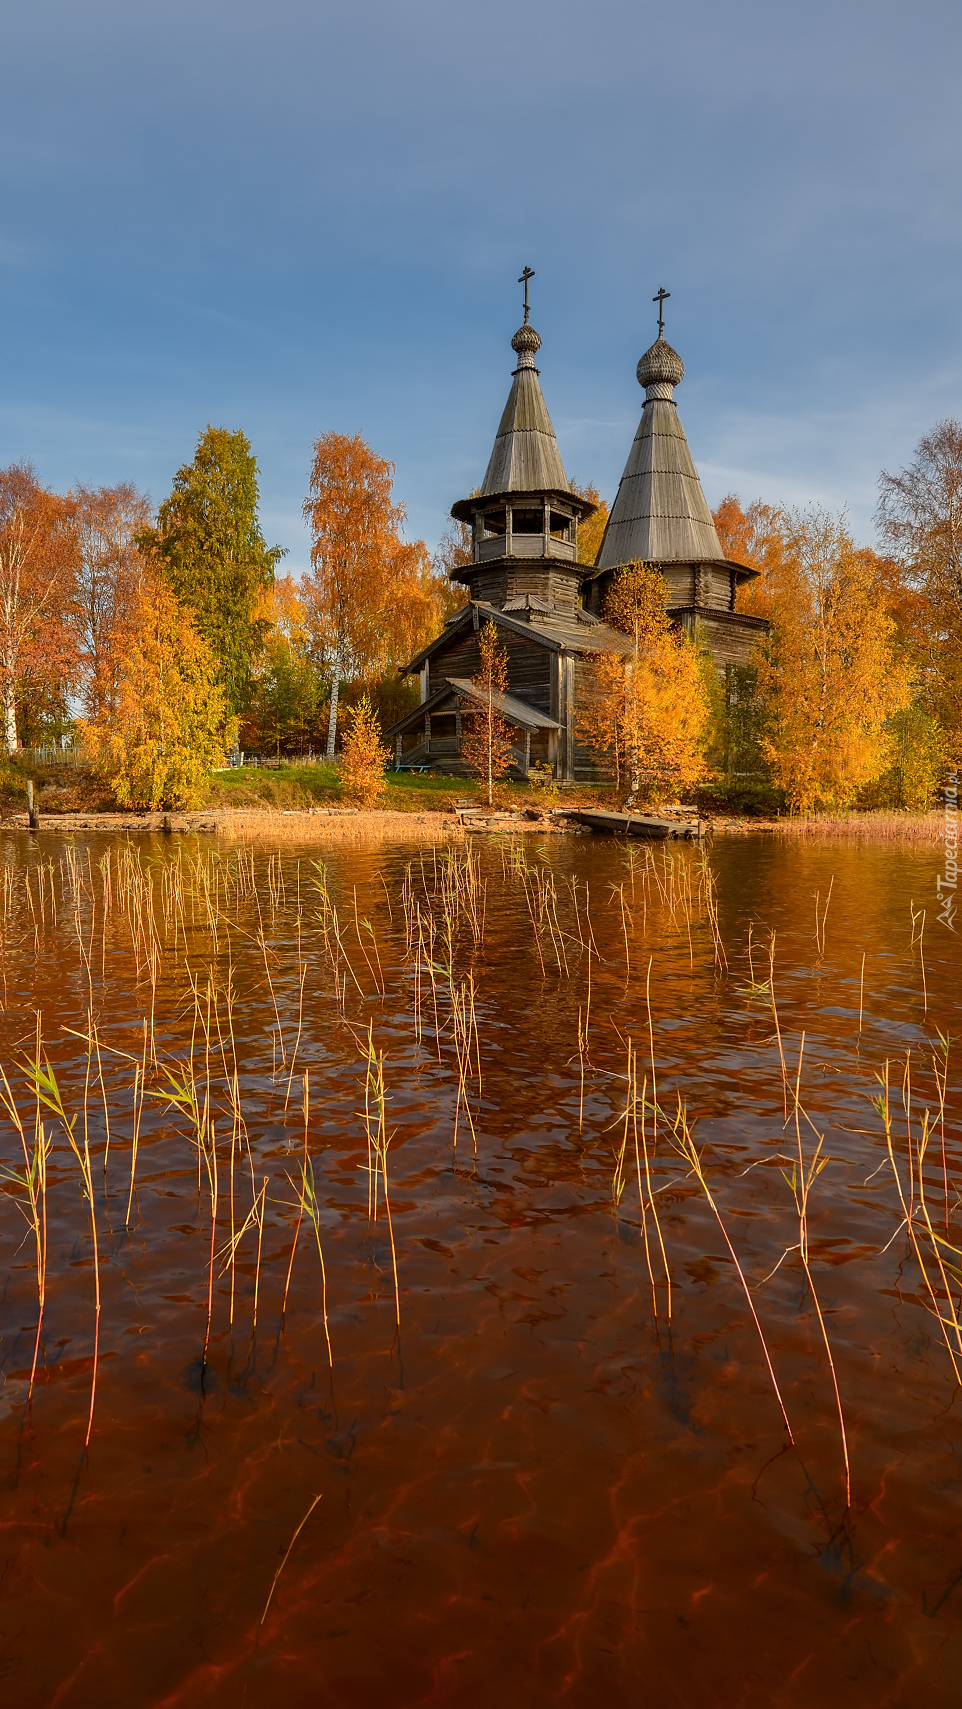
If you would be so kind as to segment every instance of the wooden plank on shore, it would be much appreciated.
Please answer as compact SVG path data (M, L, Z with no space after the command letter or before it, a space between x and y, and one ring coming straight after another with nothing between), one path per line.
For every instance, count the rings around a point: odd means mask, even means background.
M678 838L695 839L704 835L705 827L700 820L666 819L647 815L631 814L614 811L589 809L572 812L569 816L593 831L635 836L652 839Z

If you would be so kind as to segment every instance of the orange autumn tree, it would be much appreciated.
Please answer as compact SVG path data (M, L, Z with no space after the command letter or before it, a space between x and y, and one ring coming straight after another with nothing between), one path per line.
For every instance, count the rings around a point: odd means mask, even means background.
M18 746L17 708L26 698L54 688L61 696L77 665L76 610L77 546L73 502L44 489L30 464L22 463L0 470L0 689L3 705L3 740L6 753L14 754Z
M229 716L225 692L217 680L217 659L162 577L147 570L139 585L126 655L120 671L115 710L103 707L99 717L81 726L94 768L109 782L120 805L139 808L187 808L201 804L205 772L221 762L236 738L237 721Z
M392 546L388 565L390 597L384 616L381 651L378 664L381 671L405 664L443 628L444 620L465 604L465 590L439 574L424 541L407 542L397 538Z
M800 812L849 806L862 789L884 774L892 762L897 718L911 703L913 666L910 650L901 644L882 563L874 552L856 547L842 516L814 509L768 511L754 562L764 562L764 585L753 597L771 621L771 632L757 649L757 680L764 711L764 729L759 744L792 808Z
M462 724L461 755L468 768L485 783L488 805L493 805L494 786L516 763L510 739L512 728L500 710L501 698L508 689L508 657L499 640L495 623L489 619L480 629L478 637L480 665L471 682L480 702L478 708L464 715Z
M304 596L316 662L330 675L331 689L327 744L328 757L334 755L340 682L345 678L369 680L416 651L438 628L439 600L445 595L423 542L404 542L401 532L407 511L393 499L394 464L378 456L362 439L331 432L316 440L308 495L303 507L312 535L311 570L304 582Z
M596 511L578 526L578 562L590 566L595 566L609 518L609 509L606 501L602 499L598 490L592 484L582 487L572 481L571 486L573 492L597 506Z
M703 746L710 712L699 650L684 635L673 632L667 610L665 581L655 567L633 562L617 571L603 610L606 621L625 636L625 649L589 656L578 719L579 733L602 764L614 771L617 786L625 779L630 789L626 806L632 807L639 793L667 787L678 788L694 783L704 773Z

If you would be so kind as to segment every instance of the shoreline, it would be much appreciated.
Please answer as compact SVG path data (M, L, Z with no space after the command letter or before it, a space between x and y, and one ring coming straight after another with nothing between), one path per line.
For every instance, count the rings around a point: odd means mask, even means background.
M40 813L38 831L68 835L81 832L274 837L322 842L377 838L393 841L464 838L470 835L599 835L570 820L571 808L555 808L544 811L429 811L327 807L307 809L216 808L177 812L144 812ZM886 813L803 819L763 819L734 815L702 816L706 839L754 834L799 837L818 836L908 842L935 847L944 840L944 815L938 811L919 815ZM0 830L30 832L26 811L4 816ZM674 816L669 808L659 810L666 817Z

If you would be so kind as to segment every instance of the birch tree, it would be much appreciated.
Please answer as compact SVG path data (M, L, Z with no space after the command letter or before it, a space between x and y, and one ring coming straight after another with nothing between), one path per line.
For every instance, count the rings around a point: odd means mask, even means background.
M302 507L312 533L311 572L305 583L305 595L316 633L319 653L327 658L332 679L326 754L334 756L340 681L350 672L362 675L379 653L379 619L386 603L391 550L404 517L403 508L392 501L393 464L375 454L360 436L350 438L331 431L315 442L309 494Z
M908 575L917 600L924 603L927 618L920 701L926 710L935 714L946 731L954 763L962 762L962 421L947 418L920 439L912 462L896 474L881 472L877 518L880 534Z
M76 488L73 493L78 554L77 595L78 646L87 716L91 718L116 712L120 673L132 633L144 563L135 542L137 535L151 523L150 501L127 482L114 487Z
M779 511L769 525L778 538L767 555L765 599L773 628L758 652L758 686L765 708L765 730L760 745L792 807L799 812L848 806L861 789L884 773L893 760L893 718L911 702L913 662L900 645L895 622L887 606L876 554L856 547L841 517L820 509Z
M895 550L902 561L908 563L934 600L953 609L956 618L962 621L962 421L947 418L920 439L913 462L895 475L882 471L879 482L878 524L883 537Z
M500 643L495 623L489 619L481 628L478 635L480 665L471 682L480 702L480 706L463 716L461 755L467 766L479 776L486 788L488 806L492 805L494 784L506 775L516 761L510 740L512 728L500 711L500 699L508 690L508 661L506 651Z
M606 621L625 636L625 649L593 655L586 662L585 684L578 712L579 732L600 762L614 770L616 786L627 780L629 792L625 807L632 808L639 794L660 787L679 787L693 783L704 773L703 745L710 711L698 650L686 636L673 632L666 606L666 586L659 571L637 562L617 571L603 610Z
M352 438L332 432L316 440L309 489L303 508L312 534L311 570L302 587L319 665L329 673L331 684L327 754L334 757L341 680L370 680L391 666L404 662L438 631L444 611L462 603L435 569L423 541L407 542L401 535L407 512L393 497L394 464L378 456L359 435Z
M0 686L3 708L3 741L6 754L14 754L18 748L17 704L25 695L51 683L62 684L76 666L76 629L72 620L75 614L77 554L73 503L44 489L30 465L22 463L0 470Z

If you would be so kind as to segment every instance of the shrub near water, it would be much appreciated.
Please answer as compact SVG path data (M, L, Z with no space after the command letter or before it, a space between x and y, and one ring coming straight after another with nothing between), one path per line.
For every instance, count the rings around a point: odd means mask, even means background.
M389 750L382 744L379 722L367 696L365 694L355 707L348 709L343 716L347 728L342 751L343 794L360 807L372 807L378 802L386 787L385 767L389 759Z

